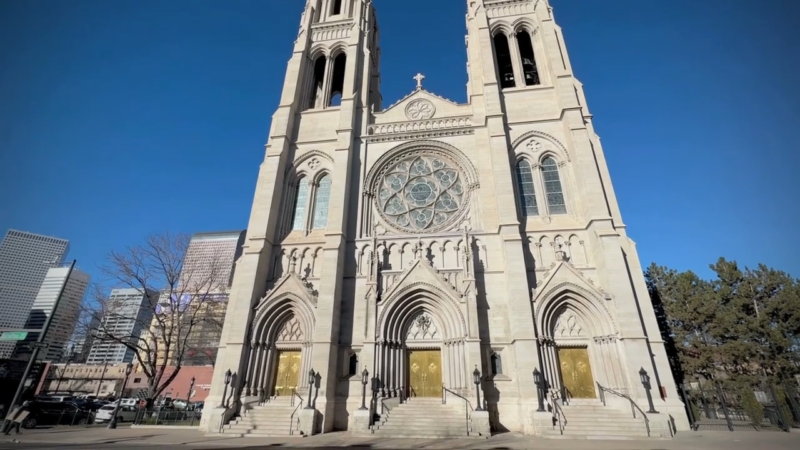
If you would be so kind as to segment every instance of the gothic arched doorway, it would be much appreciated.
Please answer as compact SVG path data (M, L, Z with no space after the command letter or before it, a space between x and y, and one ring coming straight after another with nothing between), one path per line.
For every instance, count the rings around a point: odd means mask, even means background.
M437 290L410 289L385 305L379 319L380 338L376 350L376 372L382 383L382 396L399 396L401 392L410 397L441 397L443 387L460 393L469 388L467 372L466 328L462 313L456 303L444 293Z
M311 347L309 338L314 326L314 315L303 301L287 294L258 307L257 317L253 324L250 352L246 374L245 395L257 395L263 398L278 396L291 396L293 392L307 385L306 377L302 375L308 372L311 361Z

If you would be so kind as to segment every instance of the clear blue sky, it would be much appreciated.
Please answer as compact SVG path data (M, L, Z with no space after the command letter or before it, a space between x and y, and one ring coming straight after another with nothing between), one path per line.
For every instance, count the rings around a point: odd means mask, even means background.
M14 228L70 239L72 256L93 275L107 252L158 231L191 232L245 228L271 116L277 104L304 0L68 1L0 1L0 232ZM629 234L637 241L642 260L709 275L708 264L723 256L751 266L761 262L800 276L798 228L800 97L796 80L800 72L800 5L799 1L685 0L552 0L577 77L582 81L602 141ZM381 29L383 97L387 106L413 89L415 72L424 72L426 89L460 102L466 101L464 0L376 0Z

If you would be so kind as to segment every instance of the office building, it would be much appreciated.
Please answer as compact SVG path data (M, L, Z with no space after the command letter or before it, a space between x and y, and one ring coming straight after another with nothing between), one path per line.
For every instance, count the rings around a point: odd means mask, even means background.
M0 312L0 330L23 330L43 282L50 268L60 266L68 253L69 245L68 240L16 230L9 230L0 244ZM0 342L0 358L10 358L15 348L15 342Z
M193 235L183 260L180 280L183 285L178 289L189 298L194 294L206 294L203 299L196 298L188 300L191 313L181 315L181 320L194 322L186 339L186 348L180 362L182 366L194 366L211 365L215 362L227 305L228 291L233 274L236 260L241 254L245 231L240 230L227 232L204 232ZM175 352L173 347L170 351L170 364L178 365L177 357L181 352Z
M90 283L90 275L76 268L71 271L69 267L50 268L36 296L24 329L35 330L43 329L48 318L52 314L53 316L43 342L46 347L40 350L37 359L48 361L60 361L69 345L69 341L76 329L84 297ZM31 353L32 346L39 338L39 332L29 331L25 339L17 343L14 353L14 358L18 359L25 358Z
M94 339L87 360L87 364L112 364L133 362L136 353L118 340L127 339L131 342L138 340L142 332L146 332L153 316L158 296L156 291L143 292L136 288L113 289L106 303L97 335ZM115 340L109 339L108 336L114 336Z

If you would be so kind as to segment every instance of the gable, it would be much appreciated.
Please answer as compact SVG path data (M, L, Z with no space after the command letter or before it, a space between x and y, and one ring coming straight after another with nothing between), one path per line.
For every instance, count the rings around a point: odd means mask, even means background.
M311 284L303 280L295 273L291 271L279 279L272 289L268 290L263 298L261 298L255 309L258 310L264 305L274 299L282 297L287 295L303 299L315 308L317 304L317 293Z
M444 279L435 269L422 259L415 259L409 266L386 290L382 296L383 300L391 300L395 295L403 292L408 288L413 286L426 285L437 289L448 294L455 300L460 300L461 296L457 288Z
M536 302L540 301L547 297L555 291L562 289L565 285L570 285L578 287L593 294L600 299L609 299L608 294L588 281L580 272L567 262L561 261L545 273L544 278L538 282L532 301Z
M398 101L381 112L374 113L375 120L375 124L382 124L415 121L423 121L436 118L451 117L471 115L471 110L468 104L460 105L454 102L429 92L423 89L418 89Z

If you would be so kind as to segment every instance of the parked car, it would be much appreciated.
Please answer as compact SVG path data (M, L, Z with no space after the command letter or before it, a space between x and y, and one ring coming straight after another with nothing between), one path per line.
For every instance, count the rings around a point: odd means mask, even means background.
M41 425L81 425L93 423L93 414L90 410L81 408L74 403L62 402L43 402L35 401L30 406L30 413L22 423L21 426L27 429L34 428Z
M117 421L118 423L135 421L137 414L137 409L131 406L121 405L117 414ZM95 419L95 423L101 423L110 422L113 416L113 412L116 406L113 403L102 407L98 410Z

